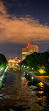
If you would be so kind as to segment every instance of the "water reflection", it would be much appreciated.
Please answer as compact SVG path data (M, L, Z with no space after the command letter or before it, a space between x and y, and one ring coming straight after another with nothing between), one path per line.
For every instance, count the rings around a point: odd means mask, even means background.
M38 76L38 77L48 83L49 83L49 76Z
M42 94L45 92L43 91L37 91L37 93Z
M44 86L43 82L39 82L38 85L38 87L42 90L44 90Z
M27 94L27 96L30 94L28 86L28 81L26 81L25 84L25 94Z
M0 105L0 110L3 111L3 110L8 111L11 109L15 111L45 111L43 110L48 111L49 105L48 106L49 98L47 98L48 93L46 93L44 88L42 87L44 89L39 88L37 84L40 82L35 79L30 78L29 81L25 78L27 76L24 76L22 72L18 71L17 72L13 71L8 71L6 80L4 84L4 88L3 86L2 90L0 90L0 102L1 100ZM30 81L30 86L28 86L28 85ZM29 76L28 74L27 77Z

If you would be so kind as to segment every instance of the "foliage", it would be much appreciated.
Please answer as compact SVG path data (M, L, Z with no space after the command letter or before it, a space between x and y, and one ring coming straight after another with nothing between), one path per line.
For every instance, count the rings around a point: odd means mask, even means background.
M22 64L30 67L31 69L33 67L35 70L36 71L41 67L45 69L45 70L47 74L49 71L49 52L41 53L37 53L35 52L30 55L26 56L26 58L21 62L21 66Z
M6 65L7 63L7 61L4 55L2 54L0 54L0 67L2 65Z

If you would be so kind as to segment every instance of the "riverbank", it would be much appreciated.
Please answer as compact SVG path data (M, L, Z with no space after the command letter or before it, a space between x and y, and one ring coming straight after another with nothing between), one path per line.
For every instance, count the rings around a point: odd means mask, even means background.
M0 75L0 89L2 87L4 79L6 76L7 71L8 67L7 65L6 67L1 70Z
M34 77L39 80L41 81L49 87L49 76L37 76L36 73L35 75L33 71L31 71L25 70L23 67L23 71L27 73L32 77Z

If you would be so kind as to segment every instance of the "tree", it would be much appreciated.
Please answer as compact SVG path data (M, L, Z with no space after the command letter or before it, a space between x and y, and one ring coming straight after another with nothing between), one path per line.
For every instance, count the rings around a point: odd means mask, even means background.
M7 63L6 57L2 54L0 54L0 65L6 65Z

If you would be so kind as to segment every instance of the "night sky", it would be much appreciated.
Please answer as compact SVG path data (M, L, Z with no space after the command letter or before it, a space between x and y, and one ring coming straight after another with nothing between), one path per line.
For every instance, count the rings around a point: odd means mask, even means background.
M26 47L26 46L29 41L31 44L37 44L39 47L39 52L43 52L47 51L47 50L49 47L49 1L47 0L0 0L0 53L4 54L7 58L7 59L11 57L17 57L21 58L21 54L22 50L21 52L22 47Z

